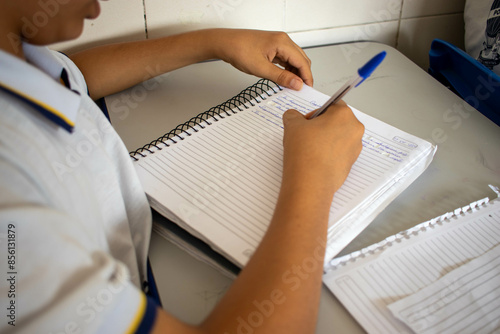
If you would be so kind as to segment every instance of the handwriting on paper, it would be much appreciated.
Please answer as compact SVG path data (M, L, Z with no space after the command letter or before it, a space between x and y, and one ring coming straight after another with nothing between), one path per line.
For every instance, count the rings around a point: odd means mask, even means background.
M381 139L377 138L365 133L362 139L363 147L374 152L386 157L391 160L398 162L402 162L408 155L409 153L385 142Z

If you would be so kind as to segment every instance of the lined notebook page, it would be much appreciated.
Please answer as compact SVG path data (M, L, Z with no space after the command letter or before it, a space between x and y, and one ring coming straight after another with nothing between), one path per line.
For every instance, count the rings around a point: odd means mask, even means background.
M387 306L413 294L435 282L448 273L500 245L500 201L496 200L471 211L469 207L467 213L460 213L461 209L430 221L418 225L414 228L391 237L382 242L337 260L336 266L325 275L323 281L368 333L410 333L410 329L393 316ZM498 321L500 316L497 311L496 316ZM464 306L469 305L465 301Z
M500 331L500 245L496 247L466 264L452 271L429 286L410 296L389 305L389 309L395 316L406 324L416 333L438 333L442 334L457 333L491 333L495 331Z
M176 143L170 142L170 146L135 162L139 176L153 207L164 215L207 242L239 266L243 266L259 243L271 219L277 199L281 181L282 161L282 113L288 109L293 108L306 113L319 107L328 97L308 87L300 92L285 89L253 106L247 105L248 109L223 118L207 120L211 125L202 122L203 129L199 126L174 139ZM332 206L330 223L331 227L352 210L366 204L393 183L419 162L425 165L431 160L434 149L429 143L396 129L359 112L355 111L359 119L365 125L366 131L363 141L364 148L345 184L336 195ZM356 233L361 233L362 227Z

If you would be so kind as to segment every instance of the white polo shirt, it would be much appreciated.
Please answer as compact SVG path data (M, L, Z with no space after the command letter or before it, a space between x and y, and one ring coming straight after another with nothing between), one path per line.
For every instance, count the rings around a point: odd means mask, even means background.
M0 50L0 278L0 333L128 333L148 331L156 314L156 308L141 290L141 283L146 280L146 262L151 230L151 215L148 203L124 145L101 111L89 97L83 76L76 66L65 56L46 48L23 44L28 63Z

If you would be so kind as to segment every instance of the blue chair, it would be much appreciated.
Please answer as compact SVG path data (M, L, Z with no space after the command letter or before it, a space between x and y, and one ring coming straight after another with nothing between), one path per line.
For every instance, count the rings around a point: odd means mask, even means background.
M430 65L428 70L430 74L444 85L448 87L459 96L495 123L500 126L500 76L479 62L457 47L440 39L436 39L432 42L429 54Z

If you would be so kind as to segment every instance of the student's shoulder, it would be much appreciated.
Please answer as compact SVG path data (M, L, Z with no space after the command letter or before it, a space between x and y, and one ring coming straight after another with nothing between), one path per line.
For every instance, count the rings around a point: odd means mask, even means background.
M79 68L75 64L66 53L60 51L52 50L51 51L53 55L61 64L67 71L69 78L71 82L77 84L83 91L87 91L87 87L85 79Z

